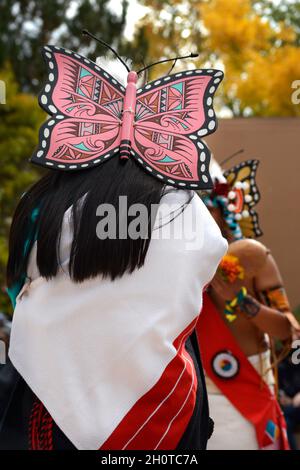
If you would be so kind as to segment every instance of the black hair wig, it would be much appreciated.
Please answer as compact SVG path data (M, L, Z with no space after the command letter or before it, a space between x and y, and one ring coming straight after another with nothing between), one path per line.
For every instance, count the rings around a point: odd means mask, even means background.
M59 266L59 246L63 219L65 211L72 206L73 228L73 239L70 256L69 273L72 280L78 282L100 275L114 279L121 276L126 272L132 272L144 264L151 237L153 217L148 218L148 237L133 239L129 237L112 239L98 239L96 229L99 218L96 213L99 204L111 204L116 208L117 225L120 221L118 210L119 196L127 196L127 206L137 203L145 204L150 215L153 204L157 205L165 192L165 185L146 173L132 160L122 161L116 156L97 167L74 173L51 170L29 189L20 200L14 215L10 232L9 257L7 268L7 284L9 288L26 273L29 252L34 242L35 237L31 235L24 251L24 245L31 231L31 214L37 209L35 228L37 243L37 265L41 276L50 279L57 274Z

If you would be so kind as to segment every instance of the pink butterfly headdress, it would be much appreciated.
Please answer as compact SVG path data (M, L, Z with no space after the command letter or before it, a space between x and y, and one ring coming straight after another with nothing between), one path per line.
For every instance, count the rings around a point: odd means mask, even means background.
M200 138L215 131L217 126L216 118L213 107L213 96L223 77L223 71L212 69L190 70L166 76L148 83L137 90L137 79L140 72L130 71L124 61L118 56L128 70L127 84L126 88L115 78L102 68L88 59L72 51L54 46L48 45L43 48L43 55L48 67L48 79L39 97L40 106L51 116L41 127L39 137L39 145L31 158L32 162L48 168L60 169L66 171L75 171L93 167L119 154L120 158L133 158L149 173L167 184L183 188L198 189L208 189L213 186L209 173L210 152Z

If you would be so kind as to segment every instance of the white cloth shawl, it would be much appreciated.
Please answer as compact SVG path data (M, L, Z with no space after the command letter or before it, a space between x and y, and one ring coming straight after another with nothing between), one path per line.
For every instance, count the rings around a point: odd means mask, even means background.
M198 316L202 306L202 290L213 276L220 260L227 248L227 243L223 238L218 227L199 197L195 194L190 203L175 219L164 225L157 217L144 267L113 281L98 277L79 284L72 282L68 274L68 264L72 234L71 209L66 211L63 223L60 247L61 269L56 277L48 281L39 276L36 264L36 246L32 248L27 274L33 281L19 294L14 314L9 354L11 361L33 391L43 403L59 427L78 449L98 449L111 434L121 420L137 401L156 384L166 367L177 353L172 341ZM165 219L172 219L169 206L179 208L188 198L185 190L176 190L163 197L158 212Z

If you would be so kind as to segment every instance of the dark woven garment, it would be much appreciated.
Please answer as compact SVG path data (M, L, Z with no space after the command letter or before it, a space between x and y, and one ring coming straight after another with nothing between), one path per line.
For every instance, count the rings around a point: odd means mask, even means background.
M31 390L9 360L0 370L0 450L77 450L56 424L44 406ZM197 344L194 334L186 341L186 348L193 360L197 374L198 384L197 398L193 415L177 447L178 450L205 450L209 431L208 406L204 378Z

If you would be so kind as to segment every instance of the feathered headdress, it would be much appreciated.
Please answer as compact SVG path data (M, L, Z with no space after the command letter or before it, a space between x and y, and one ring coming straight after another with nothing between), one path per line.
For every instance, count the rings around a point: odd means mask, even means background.
M260 194L256 184L256 172L259 162L258 160L248 160L243 162L224 172L215 160L212 157L210 170L214 185L212 191L203 196L203 200L208 207L219 207L225 220L235 239L248 238L253 238L261 236L262 232L259 226L258 216L253 207L260 201Z

